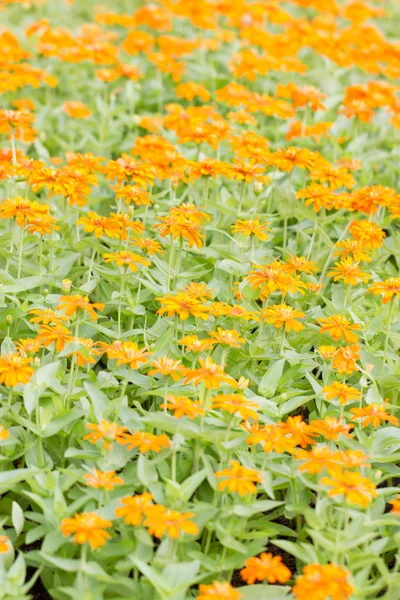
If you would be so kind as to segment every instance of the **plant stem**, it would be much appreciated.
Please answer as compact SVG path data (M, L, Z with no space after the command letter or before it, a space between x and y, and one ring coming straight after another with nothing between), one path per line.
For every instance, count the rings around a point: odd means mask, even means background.
M383 376L384 372L387 358L387 354L391 329L392 316L393 312L394 303L394 299L392 298L390 302L387 323L387 328L385 341L384 348L384 353L383 358L382 369L381 373Z
M23 246L24 236L24 230L22 227L20 230L20 245L19 249L18 266L17 279L19 280L21 275L22 263Z
M120 285L119 305L118 306L118 336L121 336L121 319L122 305L123 295L124 297L125 281L127 272L125 267L124 266L123 271L121 278Z

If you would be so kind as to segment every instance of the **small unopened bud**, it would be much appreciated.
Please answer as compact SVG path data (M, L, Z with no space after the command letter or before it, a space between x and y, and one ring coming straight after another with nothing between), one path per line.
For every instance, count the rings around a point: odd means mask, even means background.
M173 176L171 179L171 184L172 188L177 189L177 188L179 185L179 178Z
M135 211L135 207L131 205L130 207L129 205L128 211L127 211L129 215L129 216L133 216L133 215Z
M39 368L41 363L41 359L40 358L36 356L33 361L33 366L36 370L37 369Z
M370 363L368 363L365 365L365 369L368 373L372 372L372 371L375 367L376 366Z
M153 208L156 212L157 211L160 209L160 205L157 203L156 202L153 206Z
M47 288L46 287L43 291L43 295L46 296L49 294L49 289Z
M62 282L62 291L67 293L70 292L72 284L72 281L68 279L63 279Z
M254 192L256 196L260 196L263 190L263 184L259 182L255 182L254 187Z
M242 390L240 391L247 389L247 388L249 384L249 380L247 379L243 376L241 376L238 381L238 390Z
M53 214L56 214L57 212L57 207L54 205L53 204L50 208L50 212Z
M6 318L6 322L8 326L11 326L13 322L13 319L11 315L7 315Z

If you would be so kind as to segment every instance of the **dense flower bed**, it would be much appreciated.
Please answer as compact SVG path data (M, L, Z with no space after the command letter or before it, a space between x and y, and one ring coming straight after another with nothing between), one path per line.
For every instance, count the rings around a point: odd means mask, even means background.
M397 226L400 217L399 170L400 85L399 2L379 0L169 0L41 1L0 0L0 228L0 325L2 336L0 363L0 599L113 600L347 600L398 600L400 593L400 434L398 417L400 248Z

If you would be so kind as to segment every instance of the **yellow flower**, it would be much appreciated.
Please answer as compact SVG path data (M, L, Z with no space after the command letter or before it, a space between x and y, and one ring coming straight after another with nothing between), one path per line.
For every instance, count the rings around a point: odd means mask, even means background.
M25 384L29 381L35 371L30 365L32 358L24 357L21 356L17 353L12 353L9 355L4 355L0 356L0 383L1 383L8 387L15 387L20 383Z
M76 513L74 517L70 518L63 518L60 528L65 538L73 534L73 543L83 544L87 542L94 549L104 545L107 539L111 539L110 534L105 529L112 527L112 522L104 519L94 512L87 512L80 515Z

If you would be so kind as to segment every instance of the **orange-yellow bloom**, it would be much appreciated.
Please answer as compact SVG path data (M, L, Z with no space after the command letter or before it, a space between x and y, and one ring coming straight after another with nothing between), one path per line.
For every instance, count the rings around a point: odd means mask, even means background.
M362 408L354 408L349 411L354 415L351 420L359 419L363 418L362 425L364 428L371 424L374 427L378 427L382 421L390 422L396 426L398 426L399 422L398 418L390 414L385 410L385 406L388 402L386 399L383 403L379 404L373 403L366 406Z
M372 275L362 272L359 267L359 263L353 261L354 258L348 257L343 259L339 262L335 262L335 266L328 274L329 277L333 277L335 282L343 278L344 284L349 284L354 286L358 284L359 280L363 281L365 284Z
M244 568L240 572L242 578L248 585L252 585L256 581L263 581L265 578L269 583L273 584L277 582L284 583L289 580L291 576L291 572L282 562L282 556L274 556L270 553L263 552L259 557L253 557L246 560Z
M359 340L356 335L351 331L360 331L360 325L358 324L352 323L345 317L339 314L336 314L331 317L328 317L317 319L321 326L321 334L328 333L336 342L343 337L347 343L355 343Z
M364 508L368 506L372 499L377 496L376 487L370 480L362 476L360 473L338 468L330 477L321 478L321 484L325 485L332 488L328 493L329 497L343 495L350 504L357 504Z
M158 453L164 448L170 448L170 440L166 434L157 435L147 432L135 430L133 434L125 433L117 439L118 443L127 447L128 451L138 447L140 453L145 453L151 450Z
M383 304L387 304L395 295L400 297L400 277L397 278L394 277L387 279L383 282L376 282L371 285L368 290L369 293L373 293L375 296L382 295L382 300Z
M128 428L119 426L115 423L110 422L104 419L101 419L99 424L86 423L85 427L93 432L88 434L83 439L88 441L92 444L94 444L100 440L104 440L104 447L107 451L110 448L113 441L121 442L120 441Z
M84 475L85 484L90 487L97 489L101 488L109 491L113 490L115 485L121 485L124 483L123 479L117 476L115 471L102 472L102 471L95 469L92 473L88 473Z
M60 310L64 310L66 315L68 317L80 310L85 311L89 313L93 321L96 321L98 317L94 309L102 311L105 306L103 303L90 303L88 296L74 295L69 296L60 296L60 302L55 309Z
M189 419L193 419L200 415L205 415L205 411L201 406L201 402L194 402L189 398L185 396L177 396L170 394L166 397L166 402L160 405L160 408L165 408L169 410L174 411L174 418L181 418L186 415Z
M158 538L161 538L166 532L170 538L175 539L179 537L181 531L191 535L196 535L198 532L198 527L194 522L189 520L195 514L190 512L181 513L175 510L171 510L162 505L152 505L146 508L145 513L146 518L144 525L148 528L148 532Z
M197 600L240 600L243 596L238 590L234 588L227 582L222 582L216 581L209 585L201 584L199 587L199 595L197 596Z
M361 397L361 392L352 386L343 383L335 380L332 384L323 387L322 391L326 398L329 401L335 398L339 399L340 404L345 404L350 401L355 400L359 400Z
M231 460L231 467L215 473L215 477L219 478L221 477L226 478L218 484L218 490L222 491L226 488L232 493L237 492L239 495L244 496L257 493L257 488L255 484L262 482L262 478L260 472L254 469L250 469L243 466L236 460Z
M150 505L153 499L153 495L147 492L142 494L122 498L120 501L123 506L115 509L116 516L124 518L125 524L137 526L141 525L146 510Z
M94 550L104 545L107 539L111 539L111 536L105 529L112 527L112 522L104 519L94 512L86 512L81 514L76 513L74 517L63 519L60 527L62 534L66 537L73 535L73 539L74 543L83 544L87 542Z
M295 319L306 317L304 312L294 309L285 303L278 305L274 305L270 307L262 309L261 313L263 317L268 323L273 324L275 328L280 328L284 326L286 331L294 330L294 331L298 332L304 329L304 325Z
M30 365L33 359L29 357L23 357L17 353L11 353L8 355L0 355L0 384L3 384L7 387L15 387L20 383L25 384L29 381L35 371Z
M346 600L352 595L354 588L350 585L348 581L350 573L342 567L332 563L325 565L314 564L305 566L303 570L303 574L298 577L292 591L297 600Z

